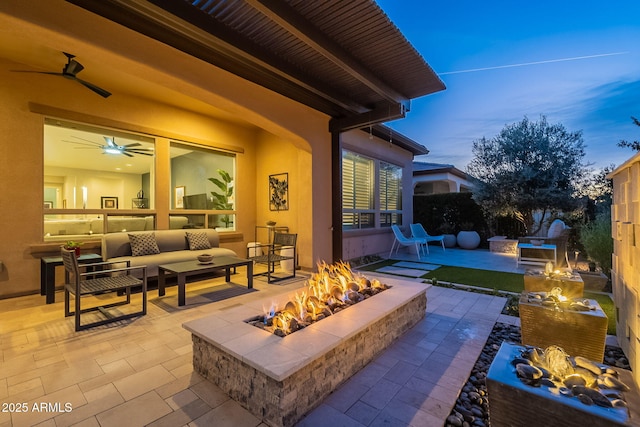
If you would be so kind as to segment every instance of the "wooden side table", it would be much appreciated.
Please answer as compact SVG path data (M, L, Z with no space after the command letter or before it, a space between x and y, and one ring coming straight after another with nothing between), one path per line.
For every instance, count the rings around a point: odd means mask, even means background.
M41 295L46 295L46 304L50 304L55 303L55 267L63 265L62 259L61 255L56 257L45 257L41 258ZM78 263L89 263L102 261L101 255L90 253L81 255L78 259Z

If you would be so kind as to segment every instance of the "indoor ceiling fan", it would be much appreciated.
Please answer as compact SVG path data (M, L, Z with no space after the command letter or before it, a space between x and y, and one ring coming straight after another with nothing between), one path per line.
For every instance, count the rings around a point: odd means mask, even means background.
M124 145L118 145L115 141L115 137L103 136L107 145L74 136L70 137L78 139L84 142L76 141L64 141L75 144L81 145L84 147L75 147L79 149L93 149L98 148L103 150L103 154L122 154L129 157L133 157L133 155L138 155L153 156L153 148L134 148L143 145L139 143L132 143Z
M67 58L67 62L60 73L56 72L37 71L21 70L12 70L18 72L35 73L52 75L61 76L68 79L76 81L96 93L105 98L109 97L112 94L106 90L79 78L77 76L85 67L75 60L75 55L64 52L63 53Z

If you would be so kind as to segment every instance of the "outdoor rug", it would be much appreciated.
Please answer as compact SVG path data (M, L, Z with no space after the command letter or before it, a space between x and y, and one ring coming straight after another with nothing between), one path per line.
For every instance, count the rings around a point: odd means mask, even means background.
M267 275L254 275L254 282L257 281L270 285L282 286L291 284L296 282L300 282L300 286L305 281L311 277L308 273L303 273L297 270L296 277L289 278L281 280L271 283L267 283ZM277 277L280 274L277 270L273 277ZM291 273L285 273L282 275L287 275Z
M253 292L257 292L259 290L254 288L250 289L246 285L231 283L225 283L210 287L200 287L189 291L189 283L187 283L186 294L186 304L183 306L178 306L177 286L170 290L170 294L160 297L149 298L149 302L168 312L187 309L235 297Z

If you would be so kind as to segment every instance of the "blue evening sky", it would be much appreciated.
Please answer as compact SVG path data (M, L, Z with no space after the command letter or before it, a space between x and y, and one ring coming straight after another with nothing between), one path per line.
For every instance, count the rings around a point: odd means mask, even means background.
M620 165L636 153L630 149L615 146L620 139L640 140L640 127L633 125L630 115L640 119L640 0L595 1L591 0L539 0L535 1L497 0L479 1L377 0L378 4L445 83L447 90L414 100L406 118L385 124L428 147L430 153L415 160L453 164L464 171L472 155L472 142L482 137L493 138L507 124L518 122L526 116L535 121L545 114L549 123L562 123L568 131L582 130L586 148L585 161L598 168L611 164Z

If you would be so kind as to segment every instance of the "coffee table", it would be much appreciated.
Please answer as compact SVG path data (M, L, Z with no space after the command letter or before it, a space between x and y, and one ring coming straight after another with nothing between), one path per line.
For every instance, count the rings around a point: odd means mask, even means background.
M165 296L165 290L166 276L173 274L177 276L178 288L178 306L184 306L186 302L185 292L186 284L186 278L192 275L209 273L225 269L225 281L230 282L231 269L236 267L247 266L247 285L248 289L253 288L253 261L235 257L215 257L212 263L201 263L196 260L164 264L158 266L158 296Z

